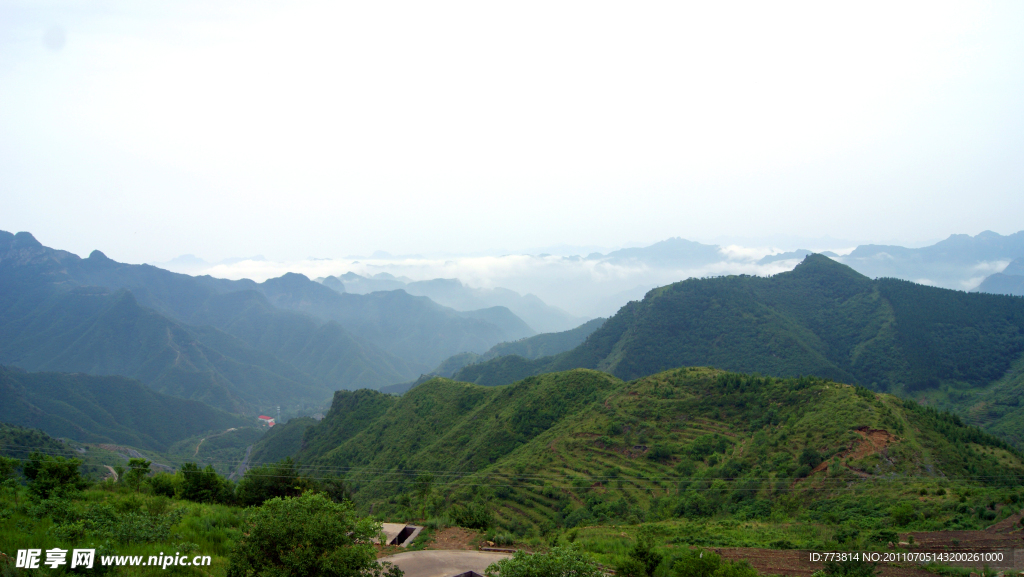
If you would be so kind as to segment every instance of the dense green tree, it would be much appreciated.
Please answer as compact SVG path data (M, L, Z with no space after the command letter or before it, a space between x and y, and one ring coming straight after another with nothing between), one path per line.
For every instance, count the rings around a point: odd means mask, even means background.
M487 567L485 573L487 577L519 577L603 577L603 573L594 561L575 544L563 547L554 547L547 553L527 554L521 551L517 551L512 558L504 559Z
M292 497L300 495L305 491L314 488L315 484L299 474L296 464L290 456L275 464L271 464L249 469L238 484L236 496L240 504L247 506L259 505L268 500L275 497Z
M16 507L18 503L18 484L15 475L16 470L21 464L20 460L12 458L0 456L0 489L6 492L12 492L14 496Z
M80 468L82 461L76 458L70 459L59 456L55 457L33 452L22 468L29 481L29 490L35 496L41 499L47 499L76 492L86 487L88 483L81 475Z
M194 463L184 463L180 469L181 479L179 489L181 498L197 502L212 503L223 503L230 502L233 498L233 493L230 483L216 472L212 465L208 465L204 470Z
M178 492L181 484L181 480L179 476L164 471L160 471L147 479L155 495L167 497L174 497Z
M138 492L140 491L143 481L150 471L151 461L140 458L131 458L129 461L129 467L125 477L125 482L129 487L133 488Z
M0 482L14 478L15 472L21 463L20 460L8 457L0 456Z
M655 543L655 537L653 531L650 526L642 526L638 533L636 542L629 554L630 557L637 560L643 565L645 572L648 577L653 577L655 570L662 560L662 555L654 551Z
M372 540L380 535L381 524L371 519L357 517L350 502L336 503L323 494L309 492L297 497L271 499L251 511L241 538L230 555L228 577L274 576L279 577L402 577L402 571L389 563L377 563Z

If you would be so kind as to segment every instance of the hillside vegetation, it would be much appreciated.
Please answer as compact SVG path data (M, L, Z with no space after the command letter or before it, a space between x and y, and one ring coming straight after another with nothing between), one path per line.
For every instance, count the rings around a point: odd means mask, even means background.
M213 408L202 403L164 395L156 392L136 380L115 376L102 377L79 374L49 373L32 373L0 366L0 421L41 430L55 437L65 437L80 442L121 444L149 450L164 451L177 441L205 432L249 425L252 421Z
M861 385L873 390L908 395L951 387L961 390L977 390L1001 379L1024 352L1024 299L941 289L893 279L872 280L822 255L810 255L792 271L769 277L734 276L687 280L650 291L642 301L629 303L574 350L535 360L504 356L463 368L452 378L485 385L507 384L533 375L579 367L602 370L624 379L635 379L680 365L709 365L723 369L785 377L812 375ZM974 394L968 393L963 402L950 406L963 414Z
M596 318L570 330L553 333L544 333L510 342L496 344L483 354L464 352L449 357L428 374L421 375L417 380L378 388L383 393L400 394L436 376L451 378L466 366L502 357L517 357L523 359L536 359L568 351L582 344L588 336L602 326L607 319Z
M368 421L330 421L305 426L303 446L296 456L315 475L344 474L358 504L387 518L440 515L462 525L498 527L521 536L541 536L556 530L597 523L682 522L703 519L730 519L851 525L859 534L896 528L941 529L982 527L1000 514L993 504L1006 501L1024 479L1024 464L1014 447L946 413L862 388L814 378L784 379L742 375L703 367L667 371L627 383L605 373L580 369L528 378L511 386L485 387L437 378L396 399L368 391L357 402L376 405L381 416ZM335 416L355 413L351 392L341 398L350 407ZM313 448L307 441L330 436L332 441Z

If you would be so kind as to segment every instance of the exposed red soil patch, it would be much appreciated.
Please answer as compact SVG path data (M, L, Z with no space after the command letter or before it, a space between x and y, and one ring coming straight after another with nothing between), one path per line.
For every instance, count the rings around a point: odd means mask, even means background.
M878 453L884 450L891 444L898 441L899 439L887 431L881 430L871 429L864 427L854 431L864 439L846 455L843 455L843 459L848 456L855 460L861 459L871 454Z
M839 461L844 461L848 458L852 460L858 460L873 454L880 453L886 450L889 445L899 441L899 439L887 431L863 427L854 431L862 438L854 447L819 464L812 470L812 474L822 472L834 462ZM868 478L873 476L866 472L852 467L844 462L843 466L860 477ZM797 480L792 484L796 485L801 480Z
M424 548L428 549L449 550L476 550L475 542L480 537L477 532L467 529L459 527L450 527L434 533L429 544Z

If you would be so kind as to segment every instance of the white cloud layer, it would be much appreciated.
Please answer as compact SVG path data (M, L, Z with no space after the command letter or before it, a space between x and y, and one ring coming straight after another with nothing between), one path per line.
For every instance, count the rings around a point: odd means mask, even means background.
M760 248L750 251L735 250L720 262L697 267L654 267L641 263L621 264L600 260L547 256L517 255L431 259L306 260L286 262L249 260L200 268L195 267L177 268L178 272L193 274L209 274L219 278L264 280L295 272L314 278L339 275L349 272L370 276L383 272L416 280L428 280L436 278L457 278L469 286L480 288L504 287L524 294L530 293L575 315L592 317L612 314L627 301L638 298L648 289L693 277L717 276L731 274L769 275L791 270L801 259L777 261L761 266L754 261L765 253ZM740 258L739 253L750 253L750 257Z

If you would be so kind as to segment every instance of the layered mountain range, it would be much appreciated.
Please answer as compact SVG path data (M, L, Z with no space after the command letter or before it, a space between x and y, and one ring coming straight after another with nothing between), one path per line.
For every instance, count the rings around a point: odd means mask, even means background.
M498 343L535 335L529 326L503 306L460 312L399 290L365 295L343 294L295 273L261 283L188 276L149 266L118 263L96 250L86 259L41 245L31 234L0 232L0 362L27 370L126 376L138 379L160 393L203 402L232 412L250 414L283 405L296 412L321 404L337 389L373 388L414 378L461 350L483 352Z
M1024 300L1016 297L949 290L893 279L872 280L823 255L809 255L792 271L768 277L734 276L687 280L650 291L642 301L630 302L574 349L555 355L532 359L512 354L468 365L454 373L453 379L486 385L506 385L534 375L577 368L598 369L628 381L679 366L713 366L724 369L784 377L815 375L917 398L958 412L1018 443L1023 436L1008 423L1024 424L1024 412L1017 402L1024 382L1020 367L1024 365Z
M977 287L971 292L980 292L996 294L1004 294L1018 296L1024 296L1024 257L1020 257L1010 262L1001 272L990 275Z
M349 272L342 275L315 279L336 291L363 294L384 291L404 290L408 294L427 297L440 304L461 311L469 311L498 306L506 307L523 320L532 328L542 333L559 332L573 328L584 322L586 318L574 316L556 307L548 305L535 295L530 294L522 295L514 291L500 287L487 289L469 287L457 279L436 278L431 280L417 281L403 277L396 277L387 273L379 273L372 276L364 276Z

